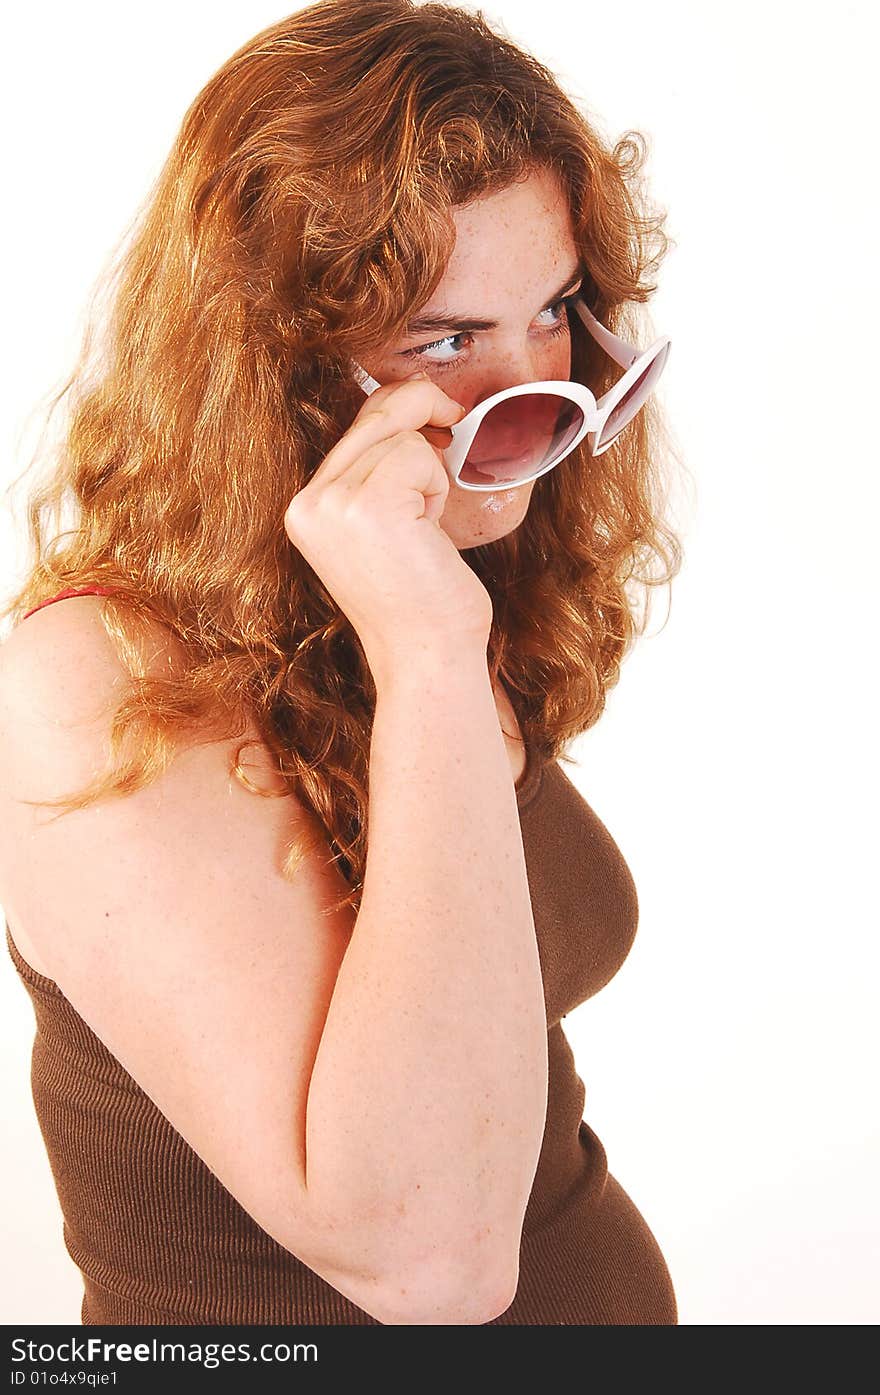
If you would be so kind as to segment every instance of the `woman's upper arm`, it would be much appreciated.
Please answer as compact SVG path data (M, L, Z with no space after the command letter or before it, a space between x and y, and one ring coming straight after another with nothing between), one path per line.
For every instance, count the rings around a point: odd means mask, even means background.
M104 768L109 754L109 719L94 720L95 712L127 679L99 620L97 598L75 598L36 613L0 647L0 901L29 934L45 967L76 1010L220 1181L262 1228L357 1302L368 1301L352 1275L371 1283L366 1245L361 1256L357 1236L344 1236L345 1273L330 1245L331 1227L312 1214L305 1184L305 1114L310 1076L340 964L352 932L352 912L322 913L345 889L333 864L310 852L291 884L280 873L286 841L308 816L294 798L264 798L248 793L229 772L231 741L187 746L155 782L129 796L109 798L56 819L57 810L32 808L22 800L54 798L82 787Z

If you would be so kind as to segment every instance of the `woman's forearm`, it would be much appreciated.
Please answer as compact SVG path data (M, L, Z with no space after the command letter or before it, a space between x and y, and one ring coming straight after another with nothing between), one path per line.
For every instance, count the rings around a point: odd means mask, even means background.
M358 1224L374 1219L377 1271L390 1274L448 1273L459 1285L480 1284L486 1293L510 1274L515 1289L521 1226L539 1157L547 1105L547 1033L544 994L513 780L489 677L485 652L464 648L457 655L426 654L397 665L378 692L371 746L367 860L361 907L335 986L310 1083L306 1146L308 1190L327 1213Z

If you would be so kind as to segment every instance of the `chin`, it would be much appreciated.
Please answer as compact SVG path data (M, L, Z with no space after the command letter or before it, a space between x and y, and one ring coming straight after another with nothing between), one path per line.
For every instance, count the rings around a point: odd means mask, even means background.
M440 525L460 551L496 541L517 529L526 512L532 491L532 486L520 486L510 489L470 494L463 507L447 507L440 521Z

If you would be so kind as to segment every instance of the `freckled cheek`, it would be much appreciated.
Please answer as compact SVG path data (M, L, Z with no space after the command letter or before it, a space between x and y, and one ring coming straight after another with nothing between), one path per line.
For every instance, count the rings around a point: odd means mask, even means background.
M569 335L563 335L561 344L555 350L553 356L553 368L552 377L562 379L569 379L571 370L571 340Z

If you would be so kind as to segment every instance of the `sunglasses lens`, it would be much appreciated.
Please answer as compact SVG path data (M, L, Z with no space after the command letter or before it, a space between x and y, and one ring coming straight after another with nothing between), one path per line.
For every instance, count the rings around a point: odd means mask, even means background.
M615 405L606 420L593 447L593 451L609 446L637 413L653 390L664 365L669 346L665 346L648 365Z
M466 484L500 487L520 482L536 474L558 457L576 436L584 421L583 412L573 401L553 394L541 393L524 393L504 400L491 409L482 420L458 478Z

